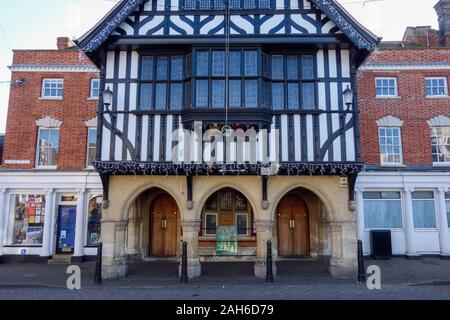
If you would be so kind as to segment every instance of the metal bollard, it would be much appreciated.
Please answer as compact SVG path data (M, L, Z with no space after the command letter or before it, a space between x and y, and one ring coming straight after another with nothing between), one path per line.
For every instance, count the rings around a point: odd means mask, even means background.
M102 282L101 265L102 267L102 242L99 242L97 248L97 254L96 265L95 269L94 282L97 284L101 284Z
M266 278L266 282L273 282L273 278L272 261L272 243L269 239L267 242L267 253Z
M181 273L180 282L184 283L188 283L187 264L187 242L185 241L183 241L182 246L182 258Z
M363 241L359 240L357 242L357 249L358 269L358 283L360 283L365 282L366 278L364 263L363 251L362 242Z

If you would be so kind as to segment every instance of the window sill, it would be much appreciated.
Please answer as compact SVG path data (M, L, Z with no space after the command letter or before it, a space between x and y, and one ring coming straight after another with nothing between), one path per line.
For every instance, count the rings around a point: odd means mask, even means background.
M87 100L92 101L98 101L99 100L98 96L97 98L92 97L88 97Z
M447 163L433 163L433 167L445 167L443 168L447 167L450 167L450 163L446 162Z
M59 101L63 100L63 97L39 97L39 100L50 101Z
M449 99L450 97L450 96L446 95L444 96L426 96L427 99Z
M374 98L379 99L386 99L388 100L393 99L393 100L397 99L401 99L401 96L377 96Z
M57 170L57 166L39 166L34 169L39 170L43 170L41 171L47 170L51 171L52 170Z
M380 167L393 168L404 168L407 166L403 164L380 164Z

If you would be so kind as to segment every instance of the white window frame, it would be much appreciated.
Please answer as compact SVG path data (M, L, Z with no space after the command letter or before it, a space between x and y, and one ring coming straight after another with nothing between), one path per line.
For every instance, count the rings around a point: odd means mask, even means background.
M249 216L248 212L236 212L235 215L235 225L238 233L237 217L241 215L241 216L245 215L246 217L246 233L244 234L238 234L240 233L236 234L241 237L248 237L249 235Z
M445 197L444 202L445 200L446 210L447 210L447 205L450 205L450 191L445 193ZM447 221L449 222L448 225L449 231L450 229L450 211L447 211L446 212Z
M398 98L398 84L397 77L376 77L375 80L375 89L376 97L379 98ZM380 94L382 95L377 94L377 81L380 80L394 80L395 88L394 86L395 91L394 95L386 95ZM383 88L385 87L380 87Z
M219 215L215 212L205 212L204 227L204 231L205 229L204 235L210 237L215 237L217 234L218 216ZM215 233L208 233L207 222L207 216L209 215L213 215L215 216L216 226L215 226L216 228Z
M90 88L90 92L89 99L93 100L97 100L99 99L100 91L100 79L91 79ZM93 86L94 82L97 82L98 84L98 96L94 96L93 93Z
M379 146L380 160L380 164L383 166L403 166L403 155L402 142L401 131L401 127L385 127L381 126L383 127L378 127L378 138ZM384 162L383 159L381 151L381 144L380 133L381 129L398 129L399 131L399 147L400 161L398 162Z
M426 97L429 98L447 98L448 96L448 85L447 78L445 77L426 77L425 80L425 87ZM445 90L444 95L428 95L427 92L427 87L428 89L426 82L429 80L444 80L444 86ZM433 86L432 88L434 88Z
M62 100L64 95L64 79L60 78L45 78L43 79L42 80L41 95L41 99L50 100ZM46 96L45 93L45 85L46 81L54 81L58 82L61 81L62 85L61 92L61 96Z
M431 126L430 129L430 141L431 147L435 146L433 145L431 139L432 141L432 132L431 132L433 129L446 128L450 131L450 126ZM439 162L439 161L437 162L433 161L433 166L446 166L444 167L450 166L450 162L449 161ZM433 157L433 153L431 149L431 153Z
M414 221L413 222L413 226L414 230L425 231L430 230L434 231L439 229L439 225L438 212L439 209L438 204L438 198L435 191L434 190L420 189L416 189L411 193L417 192L432 192L433 196L433 199L414 199L411 194L411 200L412 204L416 201L433 201L434 207L434 209L435 227L420 228L415 226L415 221ZM414 220L414 205L413 204L411 209L413 216L413 220Z
M86 157L86 168L91 169L93 169L93 165L89 163L89 153L91 149L89 144L89 140L90 132L91 130L95 130L97 135L97 128L95 127L88 127L87 136L86 141L87 139ZM97 145L96 143L95 150L97 149Z
M400 198L398 199L364 199L364 196L363 199L363 206L364 216L365 218L364 203L366 200L373 201L400 201L402 227L396 228L377 228L367 227L364 220L364 230L365 232L373 230L387 230L400 231L405 230L405 210L403 194L402 190L394 189L381 189L383 190L375 189L368 189L363 191L363 193L366 192L395 192L400 193Z
M57 169L58 164L54 165L40 165L39 159L40 153L40 143L41 129L48 130L58 130L58 139L60 138L60 128L58 127L38 127L38 134L36 146L35 165L36 169L46 169L50 170ZM60 145L60 141L58 140L58 155L59 157Z

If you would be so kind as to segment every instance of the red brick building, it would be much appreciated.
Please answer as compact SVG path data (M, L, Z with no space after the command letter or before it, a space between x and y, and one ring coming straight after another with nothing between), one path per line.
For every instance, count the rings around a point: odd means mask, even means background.
M439 18L441 30L437 31L427 27L407 28L402 42L382 44L379 49L369 57L359 71L358 76L359 99L362 156L368 170L360 175L357 182L358 224L358 237L363 240L365 253L371 253L370 231L384 228L391 231L393 253L411 256L426 254L450 255L450 192L450 99L449 92L450 66L450 0L441 0L436 6Z
M6 215L11 218L0 220L0 255L7 259L18 254L46 259L58 253L74 252L78 259L95 252L94 246L99 238L99 225L92 218L92 214L99 214L101 199L101 185L97 174L90 165L95 158L97 115L99 88L99 72L86 56L67 38L58 38L56 50L15 50L11 67L12 72L10 98L2 163L0 169L0 206L12 215Z

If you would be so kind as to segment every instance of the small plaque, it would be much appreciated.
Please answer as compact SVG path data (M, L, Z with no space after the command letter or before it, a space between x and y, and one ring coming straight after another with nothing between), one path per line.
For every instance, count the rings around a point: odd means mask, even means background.
M231 213L221 213L219 219L219 224L222 225L226 226L233 225L234 223L233 214Z

